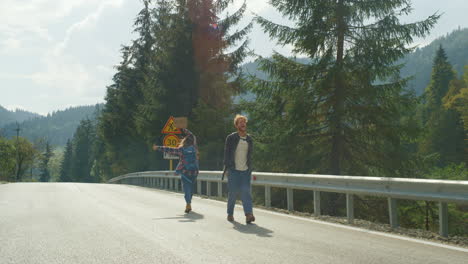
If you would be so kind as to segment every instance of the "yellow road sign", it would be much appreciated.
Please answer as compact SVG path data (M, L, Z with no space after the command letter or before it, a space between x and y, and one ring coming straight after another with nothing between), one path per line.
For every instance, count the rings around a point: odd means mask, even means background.
M166 135L163 140L163 145L167 147L177 147L180 141L179 137L173 134L168 134L170 135Z
M181 130L176 127L174 123L174 117L172 116L170 116L166 123L161 132L163 134L181 134Z
M180 141L179 137L173 134L168 134L170 135L166 135L163 140L163 145L167 147L177 147ZM171 155L165 152L163 156L165 158L163 159L168 159L172 161L172 159L176 159L180 158L176 155ZM171 171L172 169L172 163L171 164Z

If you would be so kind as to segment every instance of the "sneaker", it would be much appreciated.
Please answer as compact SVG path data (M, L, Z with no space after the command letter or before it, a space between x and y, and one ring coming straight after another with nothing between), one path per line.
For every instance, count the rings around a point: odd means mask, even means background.
M246 214L246 223L248 224L255 221L255 218L253 214L251 212L250 214Z
M234 219L233 215L229 215L228 214L227 219L229 222L233 222L234 220Z
M188 213L192 210L191 205L192 204L186 204L185 214L186 213Z

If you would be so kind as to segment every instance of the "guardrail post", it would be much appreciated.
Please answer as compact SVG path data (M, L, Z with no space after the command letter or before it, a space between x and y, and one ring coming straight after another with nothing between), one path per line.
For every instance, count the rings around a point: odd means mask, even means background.
M172 190L174 189L174 179L170 178L169 181L169 189Z
M265 206L267 207L271 207L271 186L265 186Z
M207 181L206 183L207 187L206 186L207 195L210 196L211 196L211 182Z
M313 192L314 198L314 215L316 216L320 216L321 214L321 208L320 195L320 191L315 191Z
M346 194L346 199L347 217L348 223L352 224L353 222L354 224L354 198L352 194Z
M294 209L293 199L294 201L293 196L293 189L291 188L287 188L287 205L288 211L293 211Z
M175 190L178 191L179 191L179 179L175 179Z
M222 197L222 182L223 181L217 183L217 189L218 197Z
M202 184L201 186L202 182L203 181L199 180L197 182L197 194L200 195L202 194Z
M397 204L396 199L388 197L388 202L389 218L390 226L393 228L397 228L399 225L398 221L397 208Z
M448 207L446 202L439 202L439 234L444 237L448 237Z

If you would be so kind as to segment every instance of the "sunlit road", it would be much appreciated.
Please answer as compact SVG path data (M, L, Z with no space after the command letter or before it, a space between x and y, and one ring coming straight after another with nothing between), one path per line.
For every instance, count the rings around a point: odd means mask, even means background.
M468 252L439 246L404 240L373 233L339 227L314 221L305 220L260 210L254 211L258 221L253 225L245 225L243 214L240 207L235 210L236 223L226 222L225 203L206 199L194 198L193 204L194 212L184 216L184 203L182 194L124 185L57 183L21 183L0 185L0 263L151 263L370 263L435 263L468 263Z

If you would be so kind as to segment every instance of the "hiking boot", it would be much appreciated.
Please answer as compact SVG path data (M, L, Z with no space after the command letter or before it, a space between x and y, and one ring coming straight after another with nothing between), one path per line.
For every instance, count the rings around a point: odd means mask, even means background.
M186 213L188 213L192 210L191 205L192 204L186 204L185 214Z
M234 219L233 215L229 215L228 214L227 219L229 222L233 222L234 220Z
M255 218L253 214L251 212L250 214L246 214L246 223L249 224L250 224L250 223L255 221Z

